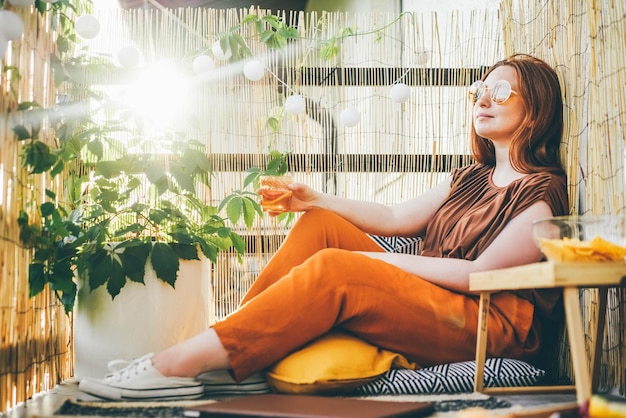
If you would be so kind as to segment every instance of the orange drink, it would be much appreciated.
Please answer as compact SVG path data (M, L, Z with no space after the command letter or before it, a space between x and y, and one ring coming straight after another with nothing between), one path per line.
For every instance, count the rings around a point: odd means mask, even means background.
M261 176L259 179L259 193L261 196L260 204L265 212L272 214L279 214L289 210L290 208L291 198L292 192L288 189L287 185L293 182L292 178L288 176Z

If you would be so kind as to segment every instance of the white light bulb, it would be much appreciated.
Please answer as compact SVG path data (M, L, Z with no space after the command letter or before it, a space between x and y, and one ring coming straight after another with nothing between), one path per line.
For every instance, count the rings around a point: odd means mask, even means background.
M305 112L306 108L306 104L304 98L300 95L292 95L285 100L284 106L286 111L291 114L301 114Z
M4 10L0 10L0 34L4 35L7 40L11 41L19 39L23 35L24 31L24 25L22 20L20 16L12 11Z
M209 56L205 55L201 55L196 57L193 61L192 66L194 73L199 74L211 71L215 68L215 64L213 60Z
M4 57L8 48L8 41L2 33L0 33L0 62L3 58L4 60Z
M141 52L135 46L131 45L126 45L118 50L117 57L120 64L124 67L129 68L133 68L139 65L141 58Z
M75 28L76 32L81 38L86 39L91 39L97 36L100 31L100 24L98 20L95 16L91 15L82 15L76 20L75 24Z
M406 84L402 83L397 83L391 87L390 92L390 96L393 101L397 103L402 103L408 100L410 96L410 88Z
M353 107L348 107L341 112L340 116L340 120L343 125L347 127L353 127L357 125L360 121L361 115L359 111Z
M257 81L264 77L265 69L264 64L257 60L249 60L245 65L243 71L246 78L252 81Z
M26 7L31 6L35 4L35 0L8 0L8 3L16 7Z
M213 44L212 48L212 52L216 59L223 61L225 61L231 58L232 54L232 53L229 47L226 51L223 51L219 41Z

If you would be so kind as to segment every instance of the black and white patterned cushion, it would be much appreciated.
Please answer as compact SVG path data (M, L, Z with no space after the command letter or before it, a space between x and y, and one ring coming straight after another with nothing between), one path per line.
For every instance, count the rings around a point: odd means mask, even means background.
M418 255L422 241L421 237L414 238L398 237L395 236L391 237L386 237L374 235L369 235L373 240L387 252Z
M402 369L392 369L377 379L356 389L356 393L366 395L399 394L452 393L472 392L473 388L475 369L475 361L462 362L445 364L416 370ZM491 358L486 360L484 372L484 387L493 387L533 386L545 375L545 371L519 360L503 358Z

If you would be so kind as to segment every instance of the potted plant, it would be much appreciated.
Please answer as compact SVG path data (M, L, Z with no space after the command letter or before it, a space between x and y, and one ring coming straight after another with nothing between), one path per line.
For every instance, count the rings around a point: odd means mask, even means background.
M28 176L42 176L46 184L62 187L47 187L44 194L25 201L18 218L21 244L33 250L28 277L31 296L37 295L48 285L69 314L74 313L74 345L76 356L92 360L97 367L81 371L79 361L75 363L76 375L101 375L106 361L118 357L133 357L149 350L158 350L205 328L210 323L208 274L220 251L233 249L239 256L245 252L245 241L228 224L243 218L248 228L261 212L254 193L237 190L221 202L213 203L201 197L209 195L213 173L204 146L198 141L181 138L174 132L165 132L158 137L142 135L139 131L128 128L131 113L118 102L111 106L108 97L90 85L99 72L120 71L109 60L74 51L72 44L75 38L71 21L61 8L70 4L61 2L49 7L58 8L61 32L57 40L57 54L50 58L55 80L64 92L54 109L47 109L34 102L19 102L19 122L12 128L22 147L22 166ZM268 46L281 48L298 34L274 16L258 17L250 15L241 24L254 24ZM233 27L220 38L220 45L233 49L233 59L242 59L251 55L243 39ZM244 183L244 190L262 174L281 174L286 170L284 156L273 154L265 171L253 168ZM147 291L155 285L158 291L167 290L176 297L168 301ZM149 328L170 339L157 344L145 334ZM182 292L181 275L197 276L186 293ZM184 274L181 264L197 264L195 272ZM103 343L115 348L115 354L104 350ZM119 305L130 306L132 310L116 311ZM166 318L174 330L163 329ZM121 325L131 325L126 332L121 332ZM178 319L177 313L187 314L187 319ZM226 217L219 216L225 208Z
M107 361L119 357L135 357L148 349L157 350L205 329L211 322L210 270L220 251L230 250L242 255L246 243L219 213L227 205L232 216L237 206L248 208L258 206L251 195L240 193L222 207L208 198L214 173L204 146L198 141L180 137L176 132L166 131L157 136L133 128L131 111L93 87L90 80L98 79L99 72L121 71L108 60L71 51L71 33L58 39L58 53L50 59L55 79L64 92L55 108L46 108L35 102L20 102L12 129L22 145L21 161L25 175L44 185L45 192L26 195L18 219L21 245L32 250L28 279L31 297L49 286L69 314L73 312L74 330L75 372L77 376L102 375ZM90 361L87 367L82 366L83 360Z

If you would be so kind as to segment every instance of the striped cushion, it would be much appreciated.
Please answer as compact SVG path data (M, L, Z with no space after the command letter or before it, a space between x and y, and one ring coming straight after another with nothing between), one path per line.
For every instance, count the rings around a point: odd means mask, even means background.
M418 255L422 239L421 237L414 238L398 237L395 236L391 237L386 237L374 235L370 235L371 238L387 252L396 253L400 253Z
M417 370L401 369L392 369L379 378L356 389L356 393L367 395L396 394L452 393L473 392L475 361L468 361L434 366ZM503 358L491 358L486 360L484 372L484 387L491 387L533 386L546 374L544 370L538 369L523 361Z

